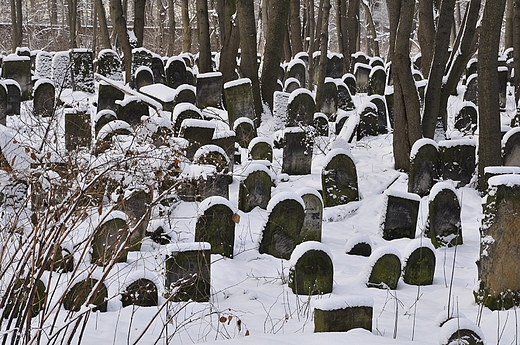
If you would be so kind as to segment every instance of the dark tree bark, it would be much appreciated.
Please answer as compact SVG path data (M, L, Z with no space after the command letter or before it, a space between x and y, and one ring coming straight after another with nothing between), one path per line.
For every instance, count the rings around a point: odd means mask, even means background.
M348 38L346 30L347 28L347 4L345 0L336 0L336 28L339 51L344 57L344 73L348 72L349 67L346 62L348 59L349 54L348 47Z
M169 38L167 52L168 56L170 56L174 55L175 43L175 37L176 39L175 30L175 12L174 1L172 0L168 0L167 4L168 8L168 34Z
M145 20L145 16L146 0L134 0L134 32L136 36L137 40L137 47L142 47L143 45L144 32Z
M506 0L505 23L504 46L506 49L512 47L513 47L513 35L514 28L513 30L514 4L514 0Z
M321 37L320 32L322 26L323 16L323 11L321 10L323 7L324 0L320 0L319 3L317 17L315 27L314 37L315 39L314 45L315 47L319 47L320 45L320 41L319 41Z
M221 45L219 69L220 69L224 83L232 80L237 66L236 61L237 54L240 41L238 26L233 15L236 13L236 0L218 0L217 5L218 15L220 23L221 37Z
M309 41L308 52L309 59L308 68L308 76L307 87L310 91L314 91L314 62L312 57L315 50L314 28L315 24L314 19L314 0L307 0L308 22L309 29L308 32L309 36L308 43Z
M198 37L199 53L199 57L198 68L200 73L212 72L211 61L211 50L209 32L209 24L208 11L207 0L197 0L196 3L197 21Z
M181 0L181 13L183 32L182 48L183 52L190 52L191 50L192 43L191 34L191 30L189 14L189 4L188 0Z
M478 66L479 84L479 144L478 183L479 189L483 191L487 188L487 182L484 177L484 168L490 166L501 165L501 143L500 116L497 115L499 111L498 68L498 62L497 58L499 49L500 36L502 21L504 14L506 0L486 1L481 22L481 26L479 48L479 62Z
M520 71L520 0L513 0L513 50L514 58L513 62L515 71ZM515 104L519 105L518 104L520 97L520 73L515 73L514 79L515 95Z
M412 29L415 0L391 0L401 5L393 7L392 10L399 12L389 12L390 16L397 16L398 22L397 31L395 35L395 50L392 62L394 87L394 126L393 145L395 164L395 168L404 171L408 171L410 163L410 151L411 147L417 140L421 138L420 111L419 100L411 70L411 63L409 55L410 47L409 39Z
M365 12L366 20L368 27L368 32L369 34L367 38L368 39L367 46L372 49L371 50L374 56L379 56L380 54L379 50L379 46L377 38L377 34L372 15L371 11L367 3L363 1L362 1L360 2L363 7Z
M77 0L67 0L68 8L68 13L69 35L69 44L70 48L76 48L77 46Z
M22 0L10 0L11 13L12 29L12 51L15 52L17 47L21 46L23 38L22 19Z
M285 34L284 39L284 60L286 61L290 61L293 55L291 50L291 46L289 28L288 30L289 23L286 23L288 24L284 26L283 30Z
M434 53L432 64L430 70L428 84L425 96L424 113L422 123L422 128L423 136L429 138L434 138L436 125L438 121L442 121L440 97L443 77L445 72L447 62L449 58L449 47L451 30L453 22L453 16L455 0L443 0L441 6L440 11L439 22L435 36Z
M105 8L102 0L95 0L97 16L99 21L99 25L101 37L101 45L103 49L107 49L111 48L110 39L107 23Z
M57 0L50 0L49 3L49 18L51 26L54 26L58 24L58 17L57 4Z
M123 8L120 0L109 0L110 9L110 13L114 30L117 36L118 41L121 48L123 52L124 57L125 69L125 78L126 82L130 82L131 78L132 56L132 49L130 45L127 30L126 20L123 14Z
M359 8L360 0L349 0L347 14L347 26L348 48L348 56L344 56L344 61L348 64L347 66L351 71L354 66L350 66L350 55L358 51L359 31Z
M252 84L254 103L256 115L256 126L260 125L262 109L262 101L260 93L260 85L258 77L257 49L256 38L256 24L254 10L254 4L253 0L237 0L236 4L241 50L241 60L240 69L243 75L251 80Z
M389 37L389 49L387 55L387 61L393 61L393 59L395 48L395 44L398 22L399 24L399 17L401 0L393 1L395 0L386 0L389 17L390 30Z
M292 57L298 53L303 51L302 35L300 15L300 0L290 0L290 25L291 41L291 45Z
M418 12L419 14L419 20L418 39L421 50L421 71L424 77L428 78L433 57L434 44L435 40L435 28L433 12L433 7L434 5L433 0L420 0Z
M330 0L324 0L322 9L319 10L323 12L323 18L321 31L320 44L320 54L321 52L318 68L317 82L316 103L316 112L320 109L324 95L323 90L324 83L327 66L328 57L327 56L329 35L328 37L328 26L330 10Z

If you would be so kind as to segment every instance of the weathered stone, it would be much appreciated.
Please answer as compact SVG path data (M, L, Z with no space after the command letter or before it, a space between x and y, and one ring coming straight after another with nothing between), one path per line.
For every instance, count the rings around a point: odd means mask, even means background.
M166 84L166 80L165 69L164 64L162 59L159 55L155 54L152 54L152 64L150 68L151 68L154 82L160 84Z
M258 163L252 163L246 168L242 174L242 179L239 186L238 203L238 208L244 212L249 212L257 206L265 210L271 198L271 189L273 185L273 178L272 174L265 165Z
M286 127L312 126L313 122L313 117L315 106L315 102L314 98L312 94L308 89L301 88L292 92L289 98L288 103L288 112L286 120Z
M176 89L176 93L174 99L174 104L186 103L190 103L194 105L196 104L196 90L195 86L187 84L181 84L183 85L179 85Z
M2 78L7 79L12 79L16 81L20 86L21 90L22 102L31 98L32 92L31 67L31 62L30 57L24 56L19 56L15 54L11 54L2 59Z
M97 112L107 109L111 110L117 114L118 108L116 101L122 101L125 96L123 92L113 86L102 81L100 81L98 85L99 85L97 104Z
M129 229L126 215L120 211L113 211L109 216L105 217L100 224L96 227L94 236L92 242L92 250L91 263L101 266L105 266L114 260L116 262L124 262L127 258L128 248L120 248L121 244L127 240L129 233Z
M370 80L371 66L367 64L358 62L354 66L354 73L356 80L356 88L357 92L359 92L366 93L369 89L370 85L369 82Z
M326 163L322 171L321 176L324 203L325 207L329 207L346 204L350 202L359 200L359 194L356 168L353 159L348 151L341 149L334 149L328 153L325 159Z
M228 112L228 119L230 128L234 128L234 121L241 117L246 117L250 119L254 122L256 121L256 116L253 98L253 94L251 82L250 78L242 78L237 80L231 81L224 84L224 96L225 106Z
M422 197L428 195L433 184L438 180L439 174L439 169L438 146L436 142L431 139L422 138L413 144L410 155L410 166L408 184L408 192L417 194Z
M343 75L342 79L343 83L347 86L351 95L355 95L356 93L356 78L353 74L349 73L347 73Z
M117 120L117 116L115 112L111 110L107 109L98 112L94 118L95 135L97 136L100 130L109 122Z
M286 122L288 107L288 102L290 95L290 93L274 91L273 112L273 116L274 120L275 130L280 130L284 128Z
M125 191L126 196L122 198L116 208L121 211L126 215L128 224L132 229L132 231L128 240L127 249L130 251L139 251L141 246L141 242L144 237L150 218L150 214L148 210L152 203L153 193L140 189L131 190Z
M336 83L338 90L338 98L337 109L340 109L346 111L350 111L355 109L355 106L352 100L352 97L348 87L345 83L341 82L336 82ZM336 120L336 116L332 116L328 118L331 122Z
M196 90L196 104L198 108L202 109L208 107L221 108L222 98L222 72L210 72L208 73L202 73L197 75Z
M234 131L228 130L220 130L215 132L212 139L212 143L222 148L226 154L229 160L228 169L229 173L234 171L235 159L234 160L235 154L235 147L236 135Z
M477 120L478 114L476 105L471 102L467 101L463 102L460 108L456 114L455 119L454 128L461 132L461 133L466 134L473 135L477 128Z
M312 241L308 241L297 245L291 255L290 260L289 278L288 285L292 290L294 294L307 295L326 294L332 292L333 286L333 280L334 272L332 259L329 248L318 242Z
M366 102L359 107L360 117L359 124L357 130L357 139L358 141L367 136L377 136L379 133L379 125L378 112L377 108L374 103L370 102Z
M367 235L356 235L347 241L345 248L345 253L349 255L356 255L368 257L372 254L372 242Z
M151 52L147 49L140 47L142 48L136 48L132 49L132 71L131 75L134 76L136 72L139 67L143 66L147 67L151 69L152 65L152 58L153 56Z
M268 139L265 137L256 137L250 141L248 149L249 155L250 160L266 160L272 163L273 157L273 147L272 140Z
M336 79L337 78L341 78L343 74L344 63L344 59L342 54L334 53L329 53L328 56L327 67L325 75L328 77Z
M88 49L84 49L76 48L69 51L71 65L72 87L74 91L81 91L89 93L94 93L95 89L94 77L93 56L93 52Z
M401 275L401 261L399 252L394 247L380 247L371 254L369 265L371 268L371 272L368 279L367 284L368 287L375 287L377 288L394 290L397 288L398 282Z
M20 85L15 80L11 79L6 79L3 81L6 87L7 91L7 106L6 115L20 115L21 102L22 98Z
M183 58L178 56L174 56L169 58L165 68L166 74L166 84L174 89L183 84L187 84L187 79L186 64Z
M52 81L47 79L40 79L34 84L33 101L33 111L34 115L45 117L49 117L53 116L55 109L55 87Z
M321 242L322 232L323 204L322 198L318 191L311 188L305 188L297 190L296 194L300 195L305 205L305 216L300 235L302 241L314 241Z
M114 101L118 106L117 114L119 119L126 122L131 126L135 126L141 123L141 118L144 116L149 116L149 109L147 105L143 102L142 102L140 98L136 96L125 96L124 100L118 101Z
M72 78L71 63L68 51L61 51L55 53L53 57L52 64L52 79L55 85L58 90L64 90L62 89L72 88Z
M297 89L301 87L300 83L298 79L293 77L290 77L286 79L283 86L283 91L286 93L290 93Z
M139 69L136 78L136 86L139 92L151 98L160 103L163 111L173 112L175 100L176 90L173 89L163 84L156 83L154 84L149 84L152 80L153 76L150 72L146 72L143 70ZM139 79L144 76L144 81Z
M394 97L393 88L391 91L387 91L385 94L385 99L387 106L389 123L391 128L394 128Z
M66 310L77 312L80 311L81 307L86 304L95 306L92 311L106 312L108 303L108 291L104 283L92 278L88 278L77 283L68 291L63 300L63 305Z
M315 113L314 116L313 126L316 132L316 136L329 137L329 124L328 119L326 115L322 113Z
M48 52L42 51L41 51L37 53L35 63L35 72L38 77L42 78L51 79L52 77L52 54Z
M96 67L97 73L107 78L111 79L115 81L123 81L122 69L121 64L121 60L115 51L111 49L104 49L99 52L96 63Z
M352 329L359 328L365 329L371 332L372 330L373 306L374 302L372 298L359 296L343 296L339 297L324 298L317 300L313 300L314 312L314 332L346 332Z
M334 80L330 78L326 78L323 87L323 97L322 102L320 106L320 112L325 113L328 117L332 117L336 113L338 106L338 89L336 84Z
M295 59L291 60L291 61L287 67L287 72L286 79L290 78L294 78L298 80L300 85L305 85L306 81L306 70L305 63L303 60L295 58Z
M475 58L471 58L466 65L466 80L472 75L478 73L478 60Z
M75 150L80 147L89 147L92 139L91 128L91 118L90 114L76 112L77 111L65 112L65 147L67 151Z
M403 280L406 284L415 285L431 285L433 282L435 272L436 258L433 246L427 242L423 242L423 239L419 238L408 244L405 250L407 253L404 257Z
M502 140L502 159L503 165L508 166L520 166L520 127L516 127L509 130L504 136Z
M378 66L372 68L370 72L369 79L369 88L368 92L370 96L374 94L379 95L384 95L386 87L386 73L383 67Z
M203 120L202 113L197 107L190 103L178 103L174 108L172 114L172 118L174 135L179 135L183 121L187 119L192 119Z
M7 121L6 118L8 112L7 93L7 88L4 82L0 80L0 124L5 126Z
M152 281L145 278L141 278L134 281L125 288L121 294L121 298L122 306L125 307L132 305L136 306L147 307L158 306L158 292L156 284Z
M485 343L483 334L479 327L472 322L468 319L464 318L452 318L445 323L442 327L440 332L441 336L439 339L439 344L453 344L476 345L484 345Z
M415 238L416 229L420 202L420 198L417 194L405 193L398 193L387 190L385 193L385 206L381 209L383 210L380 225L384 240L392 240L402 238Z
M455 190L450 182L438 182L432 189L429 198L428 206L429 212L428 222L426 232L432 243L437 248L443 246L449 247L462 244L463 242L461 222L461 208L459 200Z
M463 97L465 101L469 101L473 103L478 106L478 78L477 74L472 74L467 78L466 85L466 90Z
M378 134L386 134L388 131L389 121L387 111L386 101L384 97L379 95L372 95L369 99L371 103L372 103L376 106L377 110Z
M135 85L135 87L138 91L143 87L154 84L154 79L152 70L148 67L144 66L140 66L136 71L134 75ZM173 102L173 98L172 96L172 100Z
M304 128L298 127L288 127L284 132L284 144L282 166L282 172L292 175L307 175L311 173L312 160L314 141L314 128L311 126L305 126Z
M26 318L27 316L34 317L38 315L43 309L47 300L47 293L45 285L42 280L35 278L28 277L24 278L17 278L8 285L6 298L3 310L2 317L6 319L11 318ZM5 289L3 294L6 294Z
M192 159L196 151L202 146L211 143L215 129L215 124L209 121L190 118L187 118L182 121L180 128L179 136L184 138L188 140L189 144L186 150L186 156L188 159Z
M250 145L249 144L253 138L257 137L256 129L254 123L250 118L245 117L241 117L236 119L234 123L233 130L236 135L235 140L241 147L246 148Z
M452 140L442 141L438 143L439 151L439 163L440 173L445 180L450 180L459 181L459 186L467 185L471 180L475 172L476 166L476 141L473 139L459 139L457 140Z

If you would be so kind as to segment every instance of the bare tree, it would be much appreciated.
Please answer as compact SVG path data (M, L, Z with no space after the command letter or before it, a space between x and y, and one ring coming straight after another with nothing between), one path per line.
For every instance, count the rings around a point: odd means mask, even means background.
M434 4L434 0L420 0L418 10L419 19L418 38L419 44L421 48L421 71L424 77L428 78L433 57L433 53L435 38L435 29L433 8Z
M218 17L220 22L221 42L220 60L219 67L222 74L223 82L226 82L232 80L237 66L236 59L240 41L238 24L234 17L236 10L236 0L218 0L217 5Z
M70 48L74 48L78 47L77 40L77 0L67 0L68 9L68 13L69 35L69 46Z
M181 0L181 12L183 32L182 48L183 52L190 52L191 50L192 43L191 34L191 24L189 14L189 1L187 0Z
M513 0L513 51L514 57L513 62L515 71L520 71L520 0ZM520 97L520 73L515 73L514 77L515 97L515 104L518 104Z
M175 12L174 1L172 0L167 0L168 14L168 30L169 38L167 52L168 55L171 56L174 54L175 42L176 35L175 34Z
M127 30L126 20L123 14L123 8L121 0L109 0L111 18L115 33L116 33L118 41L122 49L124 55L125 71L125 79L128 83L131 79L132 53L132 49L130 45Z
M101 36L101 44L104 49L106 49L111 48L110 39L107 23L105 8L102 0L95 0L96 7L97 17L99 20L99 24Z
M298 53L303 51L302 35L300 15L300 0L290 0L290 22L291 44L291 48L293 57Z
M209 32L209 28L208 9L207 0L196 0L197 20L198 37L199 53L199 63L198 67L200 73L204 73L212 71L211 62L211 52Z
M15 52L16 48L22 45L23 36L22 25L22 0L10 0L11 13L12 29L12 51Z
M145 16L146 0L134 0L134 32L136 36L137 40L137 47L142 47L143 45L144 32L145 20Z
M327 67L327 63L328 39L329 41L328 32L328 24L330 9L330 0L323 0L323 7L319 10L323 12L322 15L322 24L320 42L320 58L318 68L317 82L316 103L316 109L319 109L321 106L324 94L323 93L323 89L325 77Z

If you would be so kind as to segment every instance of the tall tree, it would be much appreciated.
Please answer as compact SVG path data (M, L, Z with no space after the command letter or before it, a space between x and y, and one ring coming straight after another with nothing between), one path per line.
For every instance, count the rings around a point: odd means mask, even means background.
M322 24L320 42L320 57L318 67L317 83L316 102L316 110L318 111L321 106L323 99L324 94L323 91L325 76L327 67L327 63L328 57L327 58L329 36L328 35L328 25L330 10L330 0L323 0L323 7L319 10L323 12L322 15Z
M290 0L290 23L291 45L291 49L293 57L298 53L303 51L302 35L300 15L300 0Z
M347 2L344 0L336 0L335 4L336 12L336 29L339 52L344 55L344 60L346 61L350 55L350 51L348 49L348 36L346 31L347 29ZM344 73L348 72L349 67L344 63Z
M197 24L198 35L199 55L199 63L198 68L200 73L212 72L211 61L211 50L209 32L209 26L208 9L207 0L196 0Z
M175 41L176 36L175 33L175 14L174 1L172 0L167 0L168 14L168 32L169 38L167 52L168 56L170 56L174 55Z
M487 1L485 5L481 22L481 27L479 43L479 62L478 66L479 84L479 144L478 185L480 190L485 190L487 187L487 182L484 176L484 168L490 166L501 165L501 145L500 116L496 116L499 110L498 70L498 55L502 21L504 14L506 0L497 0L493 1Z
M107 49L111 48L109 32L108 29L106 16L104 4L103 5L103 0L95 0L97 16L98 17L101 36L101 45L103 49Z
M124 57L125 71L125 81L129 83L131 79L132 61L132 49L130 45L127 30L127 26L125 17L123 13L123 8L121 0L109 0L111 18L113 27L116 34L120 46L123 52Z
M350 56L358 50L359 30L359 8L360 0L349 0L347 14L347 21L346 34L348 38L348 55L344 57L345 64L349 71L351 70L353 66L350 66Z
M70 48L75 48L78 46L77 43L77 0L67 0L68 10L68 14L69 36L69 44Z
M137 47L143 47L144 32L145 20L145 16L146 0L134 0L134 32L136 36L137 40Z
M191 50L192 43L191 34L191 25L189 13L189 1L187 0L181 0L181 13L183 32L182 47L182 51L185 52L190 52Z
M433 58L433 54L435 39L434 9L434 0L419 0L418 13L419 18L418 39L421 50L421 71L424 77L428 78Z
M520 0L513 0L513 48L514 60L513 58L514 70L516 71L520 71ZM515 104L519 105L518 104L520 97L520 73L515 73L514 77L515 97Z
M227 82L233 79L236 67L237 67L236 59L240 41L238 26L234 16L236 12L236 0L218 0L217 7L220 28L221 36L221 44L219 68L222 74L223 82Z
M513 20L514 14L514 7L515 1L513 0L506 0L505 23L504 45L506 49L507 48L513 47L513 30L514 32L513 26L514 18Z
M10 0L11 13L12 29L12 51L15 52L16 48L22 45L23 36L22 19L22 0Z
M377 34L374 22L372 15L372 12L369 6L364 0L360 2L364 10L366 19L366 23L368 27L367 44L367 50L373 54L373 56L380 56L379 48L379 44L377 38Z

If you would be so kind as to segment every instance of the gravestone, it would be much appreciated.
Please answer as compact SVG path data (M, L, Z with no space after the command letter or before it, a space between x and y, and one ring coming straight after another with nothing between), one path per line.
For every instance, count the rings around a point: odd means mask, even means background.
M183 58L178 56L173 56L168 59L165 67L166 75L166 85L167 85L175 89L181 85L187 83L187 77L186 64Z
M93 306L92 311L106 312L108 303L108 290L104 283L100 282L96 279L88 278L73 285L71 289L66 294L63 300L63 307L67 310L75 312L80 311L82 306L88 303L89 309L92 304Z
M478 106L478 78L477 74L472 74L467 78L466 83L466 89L463 97L464 101L469 101L473 103Z
M321 173L321 179L323 194L324 206L329 207L346 204L350 202L359 200L359 195L357 173L353 159L349 151L342 149L334 149L329 152L325 158L325 162L324 167Z
M125 191L125 197L120 200L116 208L121 211L126 215L128 224L132 231L128 240L127 247L128 251L139 251L141 246L141 242L144 237L150 219L150 215L147 209L151 206L153 199L153 193L139 188L134 189L129 189Z
M241 117L246 117L250 119L254 122L256 118L255 108L254 107L253 94L251 80L248 78L242 78L237 80L226 82L224 85L224 98L225 104L228 114L228 119L230 128L234 128L234 121Z
M393 247L386 246L377 248L371 255L369 258L369 265L370 271L366 285L369 287L374 287L382 289L386 289L395 290L397 287L399 279L401 275L401 262L400 253Z
M101 128L97 134L96 139L96 144L95 153L96 155L104 151L109 148L112 143L113 136L124 135L130 135L134 133L133 129L131 127L127 122L120 120L114 120L108 122Z
M40 79L34 84L33 101L33 112L35 116L49 117L53 116L55 109L55 89L54 84L51 80L47 79Z
M37 53L35 63L35 73L38 77L42 78L51 79L52 77L52 58L53 58L51 53L45 51L41 51Z
M209 121L189 118L182 120L180 129L179 136L188 140L188 146L186 149L186 156L188 159L192 159L196 151L202 146L208 144L212 141L213 135L215 131L215 124Z
M190 103L178 103L174 108L172 114L172 119L173 125L174 135L179 135L181 127L182 122L187 119L194 119L203 120L202 113L197 107Z
M288 102L288 111L286 121L286 127L312 126L313 122L313 117L315 106L315 102L313 94L309 90L302 88L296 90L291 93Z
M153 53L152 56L152 63L151 68L154 82L160 84L166 84L166 80L165 69L163 61L160 55Z
M363 296L349 295L344 295L339 297L335 297L318 299L311 301L314 308L314 332L345 332L357 328L361 328L372 332L373 306L374 302L372 298Z
M341 78L343 74L344 63L344 59L342 54L336 53L328 53L328 57L326 73L325 72L326 77L335 78L333 79Z
M301 243L301 230L305 216L304 203L300 196L291 192L280 192L271 198L267 207L267 221L263 227L259 247L260 254L266 253L278 258L289 260L294 248Z
M53 57L52 64L52 79L56 88L59 90L70 88L72 88L72 73L71 69L72 67L68 51L61 51L55 53Z
M320 106L320 112L324 113L329 117L333 117L337 110L338 106L338 91L337 86L333 79L329 78L326 78L323 87L323 97L322 102Z
M290 77L286 79L283 86L283 91L287 93L290 93L297 89L301 87L300 83L298 79L293 77Z
M369 85L371 69L370 65L363 63L358 62L354 66L354 73L356 80L356 90L359 92L366 93L369 89Z
M271 189L273 186L273 174L265 165L258 163L250 163L241 175L241 180L239 185L238 200L238 208L244 212L249 212L257 206L265 210L271 198Z
M358 141L367 136L377 136L379 133L379 125L378 110L375 104L371 102L366 102L359 106L360 118L359 124L357 130L357 139Z
M478 112L476 105L473 103L468 101L464 101L461 105L460 109L456 112L455 119L454 128L464 134L470 135L474 134L477 128L477 124Z
M22 101L26 101L31 97L33 90L32 91L31 68L31 62L30 57L24 56L19 56L15 54L11 54L3 58L2 63L2 78L7 79L12 79L16 81L20 86L21 90Z
M111 49L103 49L98 54L96 66L97 73L107 78L111 79L115 81L123 81L122 69L121 64L121 60L115 51Z
M357 235L351 238L346 242L345 247L345 253L349 255L356 255L368 257L372 254L372 242L367 235L361 234L363 235Z
M131 126L135 126L141 123L141 118L144 116L149 116L149 109L147 105L137 96L131 96L125 95L125 98L122 100L116 100L115 102L118 106L117 114L119 119L126 122Z
M450 180L459 181L458 186L463 186L469 184L476 170L476 140L472 139L459 139L455 140L440 141L438 144L439 150L439 163L440 173L444 180Z
M208 242L211 246L211 254L220 254L226 257L233 258L233 254L235 235L235 226L233 206L227 199L217 196L213 196L205 199L199 206L198 211L199 212L195 228L195 242Z
M351 66L354 66L356 63L369 64L370 60L370 59L367 54L361 51L359 51L352 54L351 55Z
M285 126L288 108L288 102L290 95L289 93L276 91L275 90L273 98L274 98L273 103L273 118L274 122L275 130L282 130Z
M390 128L394 128L394 93L393 86L386 88L385 95L384 97L387 105L388 113L388 117Z
M435 250L431 243L428 242L421 238L419 238L410 242L405 249L403 275L403 280L406 284L413 285L432 285L434 277L436 261Z
M71 65L72 87L74 91L81 91L89 93L94 93L95 89L93 59L93 54L92 50L80 48L74 48L69 51Z
M316 136L320 136L328 138L329 136L329 123L328 119L326 115L322 113L315 113L314 115L313 128L314 126Z
M486 344L483 332L477 325L468 319L463 317L453 318L445 322L442 326L440 331L439 342L440 345L462 344L467 345L484 345Z
M431 240L433 245L437 248L443 246L449 247L462 244L463 242L461 222L461 208L459 199L455 190L452 184L448 182L439 182L433 186L428 199L428 207L429 211L427 227L425 232Z
M0 124L5 126L6 124L6 117L8 113L7 92L7 88L5 84L1 79L0 81Z
M145 48L140 47L142 48L133 48L132 51L132 71L131 75L134 77L136 72L139 67L143 66L147 67L151 69L152 65L152 56L153 58L152 52Z
M176 92L174 98L174 104L187 103L189 103L195 105L196 103L196 90L195 86L187 84L181 84L183 85L180 85L176 88Z
M371 95L375 94L383 96L386 88L386 73L383 67L378 66L371 69L369 76L369 87L368 94Z
M116 262L125 262L127 258L128 248L119 248L121 244L127 240L129 233L129 229L127 216L122 211L113 211L107 216L101 220L100 224L96 227L92 242L92 248L91 263L100 266L104 266L109 264L113 260Z
M193 162L200 165L210 165L215 167L216 172L221 173L228 173L229 159L224 149L219 146L212 144L206 144L197 149L193 157Z
M369 101L375 105L377 110L378 133L381 134L386 134L388 131L389 122L388 117L386 103L386 101L384 97L379 95L372 95L369 99Z
M257 137L256 129L254 123L250 118L244 117L239 117L234 122L233 130L236 136L235 139L236 141L241 147L246 148L250 145L249 144L253 138Z
M9 284L8 288L11 287L11 289L7 289L8 294L4 295L6 292L5 287L3 292L5 304L3 308L2 317L3 319L18 318L20 319L25 318L29 315L33 317L37 316L44 308L47 300L47 294L46 287L42 280L37 278L26 277L24 278L17 278Z
M289 265L290 264L288 285L294 294L305 295L319 295L331 293L333 289L333 278L334 272L333 268L332 255L328 247L316 241L308 241L297 245L291 255Z
M91 118L90 114L82 112L73 111L71 112L65 112L64 116L65 118L65 147L67 151L71 151L79 148L80 147L89 147L92 139L91 130Z
M411 148L410 159L410 166L408 184L408 192L417 194L422 197L428 195L432 186L439 178L438 146L436 142L431 139L424 138L416 141Z
M502 161L503 165L508 166L520 166L520 127L516 127L509 130L504 136L502 140Z
M343 83L347 86L349 90L351 95L355 95L357 87L356 86L356 78L353 74L349 73L347 73L343 75L342 79Z
M294 78L298 80L300 85L305 85L306 83L306 70L305 63L302 59L294 59L290 61L287 67L287 72L286 79L290 78Z
M142 69L146 69L146 67L141 67L138 71L135 79L136 81L136 87L139 92L153 99L161 104L163 111L173 112L174 104L175 100L176 90L173 89L163 84L158 83L152 84L148 84L152 81L153 77L152 73L150 71L140 70Z
M499 86L498 84L499 96L499 103L500 109L501 111L505 111L507 101L506 96L507 98L507 92L508 74L508 70L506 66L499 66L498 69L498 80Z
M228 171L233 173L235 162L235 158L234 160L235 152L235 143L236 135L234 131L228 130L224 130L221 128L213 134L212 143L222 148L225 152L229 160Z
M7 90L7 108L6 115L20 115L21 106L21 102L22 98L20 85L15 80L11 79L4 79L3 82Z
M377 66L380 66L384 68L385 66L384 60L380 57L378 56L374 56L370 58L369 65L373 68Z
M167 245L166 249L167 253L165 263L165 297L166 297L176 302L181 301L208 302L211 294L210 289L211 276L210 269L210 244L203 242L194 242L192 243L176 243Z
M154 78L152 70L148 67L144 66L140 66L140 67L136 69L136 71L134 75L135 84L135 88L139 91L142 87L148 86L154 84ZM172 96L172 100L173 102L173 98Z
M125 307L132 305L135 306L147 307L158 306L158 291L157 287L155 283L149 279L141 278L136 280L131 283L125 288L121 294L121 298L122 306Z
M348 87L345 83L341 82L337 81L339 82L336 82L338 91L338 99L337 108L346 111L350 111L355 109L355 106L352 100L352 97ZM329 117L330 121L335 121L335 117Z
M385 203L382 209L380 227L384 240L392 240L402 238L415 238L416 229L420 203L420 197L416 194L386 190L385 193Z
M305 205L305 216L300 235L302 241L314 241L321 242L322 232L323 208L323 201L319 192L311 188L305 187L296 191L296 194L300 195Z
M98 85L99 87L98 91L97 106L97 112L107 109L116 112L119 110L116 101L120 101L124 99L124 93L115 87L101 80Z
M222 98L222 72L210 72L208 73L200 73L197 75L196 88L196 104L198 108L202 109L208 107L221 108Z
M248 147L249 157L252 160L266 160L272 163L273 159L273 144L271 139L264 137L256 137L251 140Z
M305 126L304 128L298 127L289 127L284 130L284 143L282 163L282 172L291 175L307 175L311 173L314 139L314 131L312 126Z

